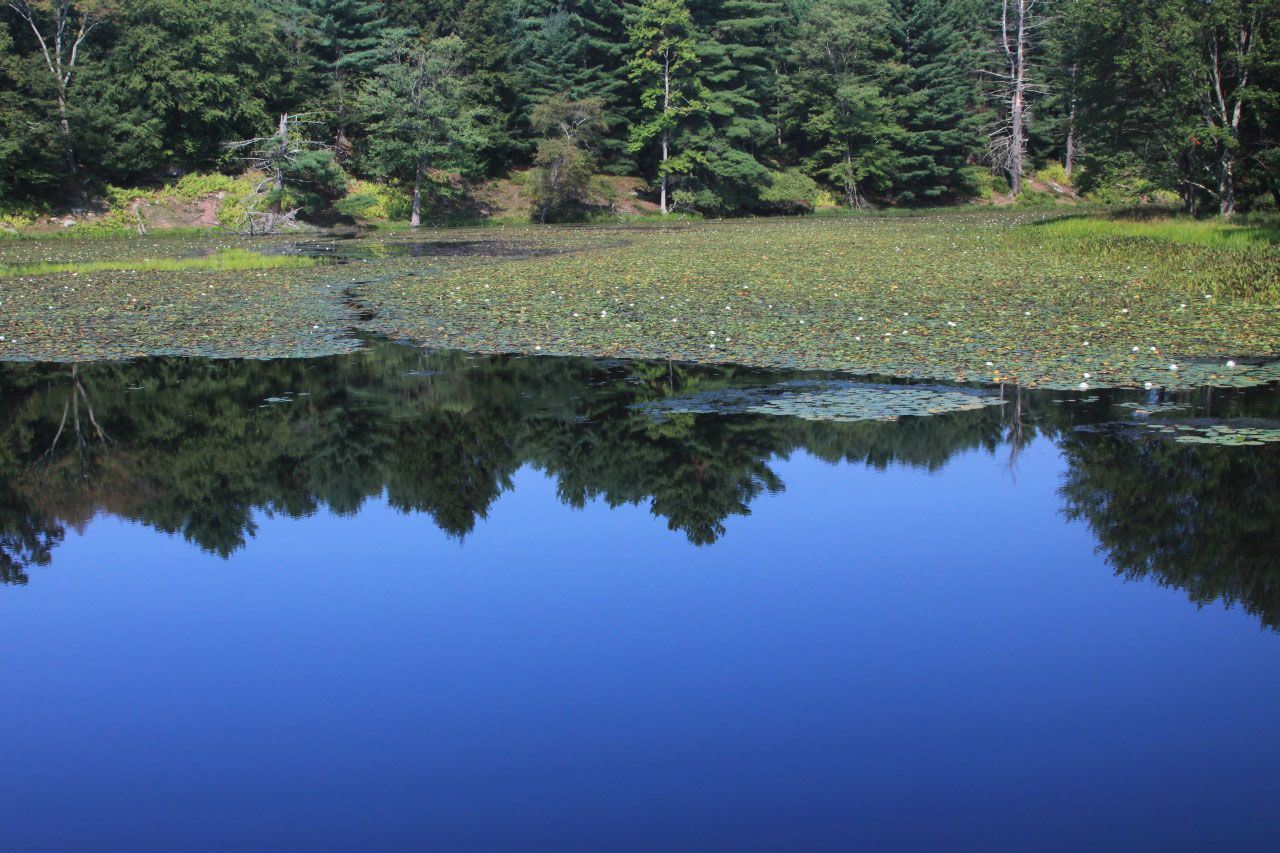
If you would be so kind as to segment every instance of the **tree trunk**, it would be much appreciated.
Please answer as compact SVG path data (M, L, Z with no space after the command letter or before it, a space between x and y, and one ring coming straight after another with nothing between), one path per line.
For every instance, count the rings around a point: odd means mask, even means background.
M1221 158L1221 163L1219 171L1219 199L1220 215L1225 219L1229 219L1234 215L1236 208L1236 200L1234 190L1234 156L1224 152Z
M665 165L668 159L669 153L669 141L668 132L664 130L662 138L662 157L663 169L661 177L660 194L660 212L664 215L668 213L668 205L667 201L668 189L668 175L665 169Z
M66 165L71 176L76 176L78 171L73 147L65 97L65 93L59 93L58 100L60 122L64 137Z
M857 209L859 201L857 194L855 182L853 178L851 148L846 144L846 154L845 158L846 166L846 171L844 179L844 187L847 205L851 209Z
M665 216L668 212L667 196L668 190L668 175L666 167L669 156L669 146L670 138L669 129L664 126L661 143L662 153L660 200L660 212ZM664 119L669 114L670 106L671 71L670 64L670 48L667 48L664 57L663 82L664 87L663 100L663 113Z
M280 141L280 159L275 165L273 187L273 198L269 207L270 213L278 215L282 213L284 182L284 165L288 149L288 112L281 114L278 132L278 137Z
M1009 173L1011 198L1016 198L1023 190L1025 143L1026 94L1029 87L1028 66L1029 31L1033 24L1031 17L1035 0L1003 0L1000 24L1001 34L1001 46L1007 59L1006 93L1010 127L1003 151L996 150L1001 159L997 161ZM1014 20L1009 19L1012 4Z
M1078 65L1073 63L1070 69L1070 84L1071 88L1070 103L1067 120L1068 124L1067 129L1066 147L1064 159L1064 170L1068 179L1072 178L1076 151L1076 129L1078 106Z
M416 165L416 170L410 224L412 228L416 228L420 227L421 221L421 190L424 168L423 158L419 158Z

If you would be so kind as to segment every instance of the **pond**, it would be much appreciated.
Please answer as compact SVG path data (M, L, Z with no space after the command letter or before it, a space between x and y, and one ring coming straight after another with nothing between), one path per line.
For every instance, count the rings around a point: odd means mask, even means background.
M168 358L85 364L0 363L0 626L8 720L0 739L4 849L834 849L1007 848L1270 849L1280 786L1280 557L1280 388L1042 392L654 362L473 355L369 340L359 352L314 359L247 361Z

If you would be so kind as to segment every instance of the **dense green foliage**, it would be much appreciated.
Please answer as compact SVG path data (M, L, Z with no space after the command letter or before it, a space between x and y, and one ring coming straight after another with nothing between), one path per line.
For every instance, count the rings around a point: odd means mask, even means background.
M533 114L551 99L599 102L602 128L577 160L582 170L642 176L663 207L726 214L808 209L822 193L850 206L929 205L997 194L1005 181L1028 188L1028 204L1079 190L1113 201L1180 199L1187 209L1231 213L1280 204L1280 0L1018 0L1028 11L1018 139L1009 138L1008 59L998 38L1001 0L283 0L25 0L6 5L0 20L0 203L74 199L103 184L149 184L196 170L233 172L244 167L226 143L272 134L282 113L305 114L349 178L413 182L420 158L427 172L500 175L553 157ZM448 86L465 93L465 129L452 149L434 149L407 127L422 77L404 74L445 43L451 45ZM70 23L60 51L51 39L59 9ZM797 173L815 182L811 199L793 199ZM398 101L409 105L399 119L389 107Z

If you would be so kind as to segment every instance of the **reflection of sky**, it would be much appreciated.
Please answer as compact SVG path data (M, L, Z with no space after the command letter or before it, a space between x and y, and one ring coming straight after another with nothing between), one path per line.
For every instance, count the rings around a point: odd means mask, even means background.
M106 517L73 534L27 587L2 589L0 681L8 697L0 743L0 845L6 849L489 848L525 849L890 847L1260 849L1269 844L1280 787L1280 745L1273 735L1280 698L1280 638L1240 611L1193 607L1181 592L1112 578L1084 524L1064 524L1055 492L1063 469L1051 443L1039 440L1020 457L1015 483L998 455L962 453L938 473L826 465L799 454L775 468L789 487L783 495L762 495L714 547L696 548L643 507L569 509L556 500L554 483L526 467L465 544L446 538L429 519L368 505L356 518L260 519L257 537L225 562L181 541Z

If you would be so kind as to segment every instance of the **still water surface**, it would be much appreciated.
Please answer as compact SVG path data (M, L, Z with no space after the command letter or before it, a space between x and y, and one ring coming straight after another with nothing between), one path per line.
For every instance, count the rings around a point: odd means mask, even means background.
M1280 445L1186 444L1147 425L1154 420L1268 430L1280 419L1276 389L1158 395L937 392L934 397L749 371L565 359L483 358L373 342L355 356L280 362L155 361L79 366L0 364L0 678L7 700L0 750L0 845L5 849L846 849L1273 849L1280 792Z

